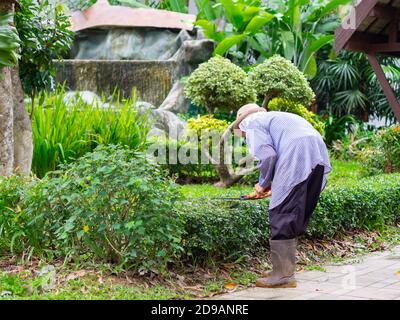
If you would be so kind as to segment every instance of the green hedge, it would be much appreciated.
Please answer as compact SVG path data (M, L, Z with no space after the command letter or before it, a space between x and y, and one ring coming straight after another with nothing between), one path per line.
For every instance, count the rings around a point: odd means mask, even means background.
M103 229L112 230L112 239L119 245L126 241L128 254L133 249L141 254L129 258L130 267L135 269L151 261L173 262L189 258L194 260L215 259L230 261L249 255L266 246L269 236L268 213L268 200L243 202L235 202L207 199L207 195L193 199L171 200L177 191L168 182L139 172L145 165L137 166L139 159L118 162L125 165L115 166L104 157L100 149L87 164L83 160L56 177L40 180L17 177L0 178L0 251L2 255L23 253L58 258L66 255L76 260L91 256L101 258L94 247L99 247L103 253L110 251L103 239ZM329 186L322 196L308 230L308 236L319 238L338 235L345 231L357 229L368 230L378 230L386 225L393 225L400 220L400 174L389 174L357 180L348 180L344 184ZM124 199L136 199L136 194L143 205L134 210L130 209L132 204ZM133 233L130 221L138 222L139 229ZM105 191L113 189L119 197L113 195ZM130 185L131 178L141 183ZM125 253L120 260L127 261ZM92 167L97 173L89 174ZM88 180L94 174L97 179ZM154 187L154 180L158 183L159 187ZM101 178L105 171L106 179ZM100 160L103 166L97 165ZM96 185L88 182L95 181Z
M185 251L188 255L199 258L206 257L233 259L248 254L266 244L269 236L268 217L268 200L249 202L229 202L199 198L198 200L192 200L184 202L179 205L179 211L185 221L186 230L183 245ZM308 236L317 237L331 237L339 234L344 231L353 229L376 230L386 225L391 225L400 220L400 174L391 174L362 179L357 184L350 182L345 185L328 187L323 193L308 230Z

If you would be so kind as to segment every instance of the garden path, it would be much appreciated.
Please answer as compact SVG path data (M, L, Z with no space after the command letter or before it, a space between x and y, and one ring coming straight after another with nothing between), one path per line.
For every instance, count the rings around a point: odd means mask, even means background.
M328 265L324 267L325 271L304 271L296 274L298 282L298 287L294 289L270 289L254 288L214 297L214 299L229 300L267 300L271 299L276 300L352 300L371 299L400 300L400 246L391 250L370 254L362 258L361 262L353 264L333 265Z

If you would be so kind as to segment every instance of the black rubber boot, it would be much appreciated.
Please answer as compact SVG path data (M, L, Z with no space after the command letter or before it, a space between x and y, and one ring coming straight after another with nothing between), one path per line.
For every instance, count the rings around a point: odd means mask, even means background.
M296 257L296 253L297 239L291 239L289 240L270 240L271 255L271 259L273 267L273 271L265 278L261 278L256 281L256 286L266 288L293 288L297 287L297 283L294 275L295 271Z

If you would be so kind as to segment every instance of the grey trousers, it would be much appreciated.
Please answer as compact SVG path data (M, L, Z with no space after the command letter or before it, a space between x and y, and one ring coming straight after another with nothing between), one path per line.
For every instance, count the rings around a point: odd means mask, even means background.
M292 239L304 234L309 223L310 218L316 207L320 196L324 172L324 166L320 165L317 165L306 180L295 186L290 193L281 204L269 211L269 216L271 231L271 240L285 240Z

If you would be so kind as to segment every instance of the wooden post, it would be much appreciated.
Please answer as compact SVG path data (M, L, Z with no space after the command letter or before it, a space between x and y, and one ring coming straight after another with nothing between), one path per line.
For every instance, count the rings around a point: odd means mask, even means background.
M390 106L398 121L400 122L400 104L389 82L386 77L384 72L375 54L371 53L370 52L367 56L370 63L375 72L384 92L384 93L389 101Z

